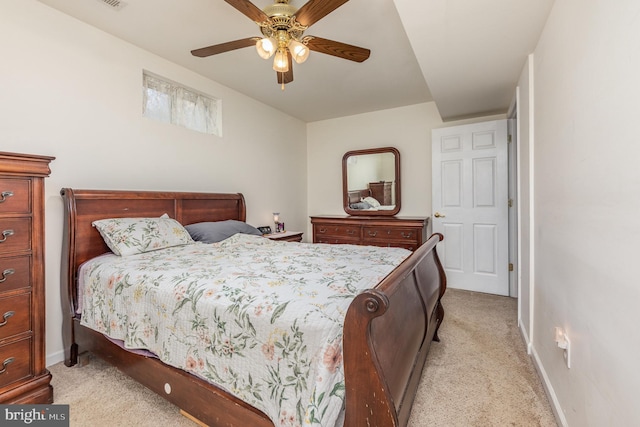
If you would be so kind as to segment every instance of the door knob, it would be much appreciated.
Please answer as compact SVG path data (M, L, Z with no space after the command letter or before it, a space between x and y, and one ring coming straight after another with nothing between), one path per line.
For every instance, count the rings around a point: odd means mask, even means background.
M440 214L440 213L436 211L434 214L434 217L439 218L444 218L445 216L444 214Z

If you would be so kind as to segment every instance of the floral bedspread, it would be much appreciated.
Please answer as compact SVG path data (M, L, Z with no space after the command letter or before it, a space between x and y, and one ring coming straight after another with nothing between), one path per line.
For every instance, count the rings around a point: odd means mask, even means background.
M277 426L321 425L332 426L340 419L345 391L342 358L342 327L350 301L363 290L373 287L410 254L406 249L345 245L334 245L276 242L262 237L237 234L221 242L213 244L198 243L125 257L106 255L89 261L81 268L82 300L82 324L116 339L123 340L126 348L150 350L166 363L193 373L218 385L267 414Z

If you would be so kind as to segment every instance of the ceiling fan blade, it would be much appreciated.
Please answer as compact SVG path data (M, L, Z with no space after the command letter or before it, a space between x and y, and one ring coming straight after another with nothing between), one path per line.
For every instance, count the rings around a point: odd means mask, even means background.
M349 0L310 0L305 4L295 13L296 21L305 26L310 26L324 17L348 1Z
M249 38L237 40L215 45L193 50L191 52L193 56L201 57L205 57L238 49L251 46L255 46L257 38L253 37L254 38Z
M293 81L293 64L292 57L289 53L288 55L289 71L288 71L284 73L276 72L278 85L279 84L285 84L289 83Z
M259 24L269 19L268 15L267 15L260 9L248 0L224 0L229 4L235 8L250 19Z
M363 48L339 42L318 37L313 36L306 43L310 50L330 55L357 62L362 62L369 58L371 50Z

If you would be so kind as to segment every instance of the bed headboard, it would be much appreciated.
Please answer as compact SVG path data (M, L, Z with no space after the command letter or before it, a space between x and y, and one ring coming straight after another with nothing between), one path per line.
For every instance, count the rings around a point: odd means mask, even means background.
M99 219L129 217L158 217L166 213L184 225L207 221L218 221L231 219L246 221L246 208L243 194L172 192L96 190L85 190L62 188L61 193L64 202L65 216L63 239L61 274L61 284L63 295L68 294L73 306L67 307L74 315L77 302L76 276L79 266L87 260L110 251L97 230L92 226L92 222Z
M360 190L354 190L348 191L348 194L349 204L357 203L361 201L361 199L367 197L371 196L371 192L370 189L364 189Z

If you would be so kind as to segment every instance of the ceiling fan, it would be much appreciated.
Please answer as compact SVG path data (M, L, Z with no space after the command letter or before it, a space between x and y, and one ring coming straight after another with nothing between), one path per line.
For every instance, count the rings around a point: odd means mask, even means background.
M265 59L274 56L273 68L276 72L277 80L284 91L284 85L293 81L293 59L298 63L302 63L308 58L310 50L357 62L362 62L369 58L371 50L347 44L314 36L304 35L305 31L312 25L348 1L349 0L310 0L298 9L289 4L289 0L275 0L275 3L266 7L262 10L248 0L224 0L229 4L259 25L264 37L251 37L210 46L190 51L193 55L199 57L206 57L250 46L256 46L259 56Z

